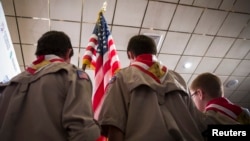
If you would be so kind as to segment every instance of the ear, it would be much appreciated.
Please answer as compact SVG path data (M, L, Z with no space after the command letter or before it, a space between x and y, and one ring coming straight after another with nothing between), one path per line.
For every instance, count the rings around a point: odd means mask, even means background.
M130 51L128 51L128 55L129 59L133 59L131 60L135 59L135 55Z
M202 90L201 89L197 89L197 91L196 89L197 95L200 100L204 100L205 98L205 96Z
M69 49L68 50L65 57L65 61L68 63L70 63L71 59L70 55L72 50L71 48Z

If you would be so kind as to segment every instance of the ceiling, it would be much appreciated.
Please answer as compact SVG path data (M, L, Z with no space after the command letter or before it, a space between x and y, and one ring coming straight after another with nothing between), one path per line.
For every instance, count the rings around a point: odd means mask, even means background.
M106 0L107 4L107 8L104 14L115 43L118 54L122 67L128 66L129 62L127 58L126 49L129 38L136 34L151 34L160 37L157 56L167 67L181 74L188 84L199 74L205 72L210 72L214 73L220 77L224 85L225 96L234 102L250 109L250 0ZM7 23L21 70L33 62L35 56L36 42L41 35L49 30L59 30L63 31L69 35L73 44L75 53L71 62L81 68L82 58L86 46L91 35L99 12L103 5L104 0L1 0L4 10ZM230 87L225 86L231 80L238 80L238 85ZM193 63L188 70L183 67L186 62ZM93 70L87 70L93 80Z

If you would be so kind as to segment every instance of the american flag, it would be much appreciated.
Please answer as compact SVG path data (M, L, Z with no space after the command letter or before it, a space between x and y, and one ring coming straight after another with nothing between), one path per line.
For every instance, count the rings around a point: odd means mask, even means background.
M105 89L108 83L112 77L120 68L120 63L115 46L114 41L110 32L102 11L99 14L98 20L97 21L92 35L89 40L85 53L83 57L83 66L85 65L89 68L93 68L95 71L95 78L93 94L93 103L94 115L95 119L98 119L99 113L103 103Z

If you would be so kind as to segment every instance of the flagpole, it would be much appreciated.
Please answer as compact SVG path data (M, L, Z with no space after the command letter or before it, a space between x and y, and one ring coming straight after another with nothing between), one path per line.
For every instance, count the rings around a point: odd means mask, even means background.
M106 11L107 5L107 4L106 0L103 4L102 8L101 9L101 10L98 15L98 20L99 18L100 12L104 12L103 13ZM86 68L86 64L83 64L82 66L82 70L85 71Z

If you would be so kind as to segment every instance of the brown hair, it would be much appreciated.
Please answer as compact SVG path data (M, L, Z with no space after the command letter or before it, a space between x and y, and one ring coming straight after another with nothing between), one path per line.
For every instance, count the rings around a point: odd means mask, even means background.
M193 90L201 89L201 90L207 94L212 98L221 97L223 94L223 86L221 81L219 77L211 73L207 72L199 75L195 78L191 84L190 88Z
M155 42L151 37L144 35L136 35L132 37L131 37L128 44L127 49L127 54L129 50L130 51L136 56L143 54L154 54L154 56L157 52L157 48ZM129 54L128 57L129 59Z
M63 32L61 31L53 31L53 30L45 33L39 38L36 51L35 54L37 56L51 54L57 55L58 56L64 58L68 50L68 49L72 49L72 51L70 53L70 57L74 56L73 55L73 50L69 36Z

